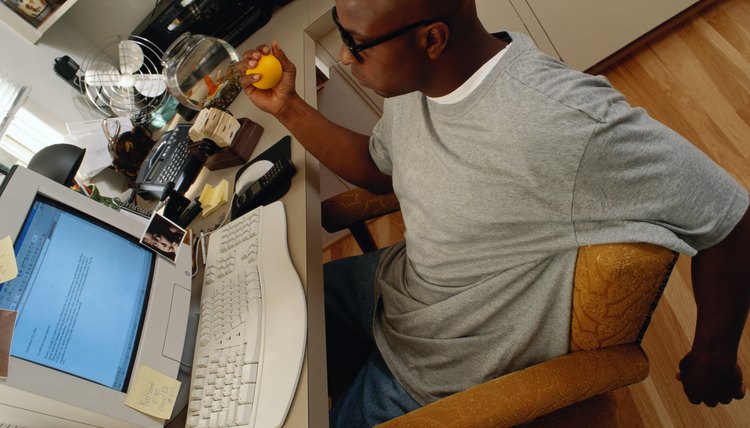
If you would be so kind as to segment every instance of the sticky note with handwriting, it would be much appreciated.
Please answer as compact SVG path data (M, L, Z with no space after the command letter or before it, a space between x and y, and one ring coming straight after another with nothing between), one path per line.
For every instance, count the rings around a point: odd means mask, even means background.
M0 240L0 283L9 281L15 278L18 274L18 270L12 241L9 236L7 236Z
M136 371L135 377L126 395L125 404L145 414L162 419L169 419L172 413L175 404L175 400L180 388L180 382L165 375L145 365L141 364Z

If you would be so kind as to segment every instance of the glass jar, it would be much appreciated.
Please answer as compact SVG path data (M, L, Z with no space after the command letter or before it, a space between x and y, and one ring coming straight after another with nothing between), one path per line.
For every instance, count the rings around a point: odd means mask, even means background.
M239 56L233 47L222 39L203 35L193 35L189 33L182 33L167 49L162 57L163 73L165 77L169 93L183 105L191 109L199 111L205 108L215 107L223 110L227 108L240 92L239 75L236 71L234 65L240 60Z

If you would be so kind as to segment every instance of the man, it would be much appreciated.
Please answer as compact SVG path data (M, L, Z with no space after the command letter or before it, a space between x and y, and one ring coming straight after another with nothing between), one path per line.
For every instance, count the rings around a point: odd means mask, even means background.
M325 271L327 332L329 368L363 356L367 359L342 396L333 388L332 426L369 426L494 377L568 352L573 269L578 246L609 242L652 242L693 256L693 280L699 319L692 350L681 362L679 376L690 402L713 406L745 395L736 353L750 302L750 266L746 244L750 239L747 191L685 140L628 103L605 80L573 71L537 50L522 34L489 35L478 20L474 0L435 2L424 0L337 0L333 15L344 42L339 57L361 84L386 97L383 116L369 138L333 124L308 105L294 91L295 68L276 44L246 53L239 71L256 66L260 53L274 52L283 65L282 83L265 92L250 85L261 76L251 75L242 79L246 94L259 108L274 115L317 158L344 179L375 192L396 191L406 225L405 242L379 252L327 264ZM370 351L359 352L369 341L377 345Z

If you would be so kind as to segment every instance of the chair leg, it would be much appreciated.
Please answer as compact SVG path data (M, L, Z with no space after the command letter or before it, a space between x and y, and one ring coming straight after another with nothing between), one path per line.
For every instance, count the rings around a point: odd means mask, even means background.
M365 222L358 222L351 225L349 229L352 235L359 246L363 253L371 252L377 249L377 247L367 226Z

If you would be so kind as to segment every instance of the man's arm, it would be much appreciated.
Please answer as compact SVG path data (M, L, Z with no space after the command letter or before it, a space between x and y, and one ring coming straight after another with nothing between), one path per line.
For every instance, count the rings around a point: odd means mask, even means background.
M696 405L703 402L712 407L720 403L727 404L734 399L743 398L745 391L741 370L737 363L737 352L750 305L750 208L730 234L718 244L700 252L692 259L692 284L698 312L695 335L691 351L681 360L678 378L682 381L684 390L689 400Z
M351 183L377 193L385 193L391 190L391 176L382 173L374 162L369 152L369 137L352 131L330 121L304 101L297 93L295 87L296 68L274 41L271 48L263 45L256 50L245 53L237 68L242 77L240 81L247 95L256 106L271 114L285 126L306 149L332 171ZM259 79L258 75L245 76L245 70L256 66L261 53L266 54L271 52L278 58L282 65L282 79L276 86L267 90L260 90L251 85Z

